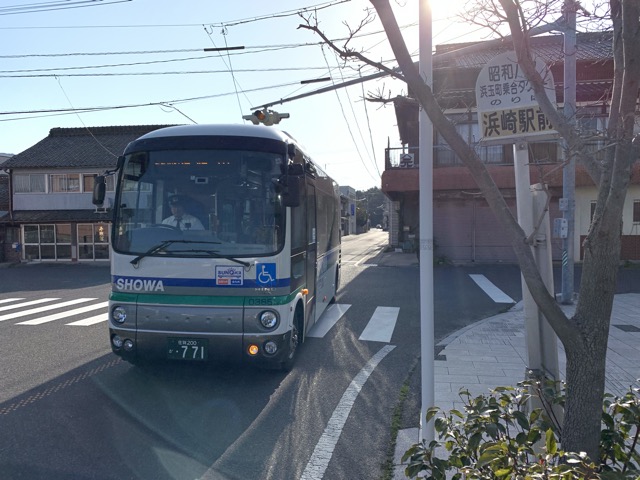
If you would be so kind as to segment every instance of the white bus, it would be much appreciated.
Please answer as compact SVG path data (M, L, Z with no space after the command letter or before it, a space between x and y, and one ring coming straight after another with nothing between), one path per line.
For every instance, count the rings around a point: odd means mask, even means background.
M109 305L110 342L113 352L134 364L154 359L205 361L239 359L285 370L292 368L297 349L329 303L335 298L340 278L340 204L338 186L307 155L292 137L271 127L247 125L194 125L163 128L145 135L128 145L115 170L105 173L118 175L113 208L111 267L112 288ZM105 199L105 176L98 176L93 202L101 206Z

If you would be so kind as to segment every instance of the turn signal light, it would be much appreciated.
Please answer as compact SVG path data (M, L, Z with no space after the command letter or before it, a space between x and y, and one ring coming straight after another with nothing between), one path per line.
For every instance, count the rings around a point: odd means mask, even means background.
M249 355L253 356L257 355L259 351L259 347L257 345L253 344L252 344L248 347L248 351Z
M305 288L301 290L301 293L304 295L308 295L309 291L309 290Z

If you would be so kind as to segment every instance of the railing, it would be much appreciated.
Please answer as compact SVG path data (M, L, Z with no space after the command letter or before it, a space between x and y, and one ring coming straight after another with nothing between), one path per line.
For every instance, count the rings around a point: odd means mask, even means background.
M390 147L385 149L385 169L408 168L417 168L419 164L419 147ZM487 146L476 144L474 148L483 163L494 165L513 165L513 145L501 145ZM548 163L558 162L558 144L556 140L529 144L531 162ZM447 144L435 144L433 148L433 167L442 167L460 165L464 164Z

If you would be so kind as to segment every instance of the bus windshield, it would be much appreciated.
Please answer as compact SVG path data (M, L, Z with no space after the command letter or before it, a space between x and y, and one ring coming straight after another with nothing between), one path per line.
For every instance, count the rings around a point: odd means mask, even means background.
M119 189L115 201L113 248L120 253L148 256L212 257L229 256L234 257L271 255L281 250L284 244L285 211L277 183L284 157L284 153L247 150L165 150L134 152L126 156L120 175Z

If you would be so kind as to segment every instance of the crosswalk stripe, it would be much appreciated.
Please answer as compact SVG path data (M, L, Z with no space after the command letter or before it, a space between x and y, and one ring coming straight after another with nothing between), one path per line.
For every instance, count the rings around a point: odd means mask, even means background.
M323 338L351 306L350 304L330 304L320 318L318 322L311 328L307 334L307 337Z
M53 301L59 300L59 298L40 298L42 299L33 300L17 304L10 305L6 305L2 307L0 307L0 311L5 311L19 308L38 304Z
M96 300L96 298L80 298L73 300L54 304L23 311L11 314L5 315L0 316L0 321L4 321L26 316L38 313L45 311L64 307L80 303Z
M377 307L375 311L358 340L383 342L390 343L399 313L399 307Z
M108 311L85 319L74 322L68 323L65 325L72 326L89 326L103 322L108 321Z
M0 304L4 303L8 303L10 302L24 300L24 298L10 298L6 299L0 299Z
M64 311L60 313L54 314L39 318L18 323L16 325L39 325L45 323L51 322L59 319L76 315L90 311L99 309L104 308L108 306L108 301L96 304L78 308L68 311Z
M470 274L470 276L474 281L494 302L499 303L516 303L513 299L501 290L483 275L474 274Z

